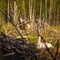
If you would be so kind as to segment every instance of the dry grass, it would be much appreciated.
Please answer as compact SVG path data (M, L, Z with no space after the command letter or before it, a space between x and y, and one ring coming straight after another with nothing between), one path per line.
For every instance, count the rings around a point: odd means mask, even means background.
M41 49L43 50L38 50L39 52L37 55L38 60L53 60L51 56L47 50L45 49ZM53 48L50 49L50 50L53 55L54 56L55 56L56 50L56 48L51 49ZM60 60L60 49L57 51L59 52L56 58L54 59L59 60Z

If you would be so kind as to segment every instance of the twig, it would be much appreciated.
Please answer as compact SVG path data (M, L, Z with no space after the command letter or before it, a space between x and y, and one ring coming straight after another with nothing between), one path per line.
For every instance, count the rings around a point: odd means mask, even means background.
M3 56L3 57L10 56L10 55L14 55L16 53L9 53L4 55Z

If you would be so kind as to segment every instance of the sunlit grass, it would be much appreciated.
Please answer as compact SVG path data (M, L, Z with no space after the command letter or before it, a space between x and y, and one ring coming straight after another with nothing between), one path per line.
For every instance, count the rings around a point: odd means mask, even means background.
M13 25L10 23L7 23L3 24L0 28L0 32L2 32L12 38L16 37L17 35L18 37L18 34L15 29ZM8 33L11 31L11 33L9 35Z
M50 28L44 28L41 30L41 34L46 41L47 42L52 44L55 45L55 42L57 39L60 39L60 26L51 26ZM9 34L10 37L12 38L17 37L19 35L11 23L6 23L6 24L4 24L1 26L0 32L3 32L3 33L7 34L9 31L13 31L12 34ZM28 37L30 39L31 42L35 44L37 43L37 40L38 40L37 33L35 32L28 33ZM55 32L55 31L52 30L52 28L57 30L58 33ZM22 34L23 35L26 33ZM14 31L13 30L14 30Z

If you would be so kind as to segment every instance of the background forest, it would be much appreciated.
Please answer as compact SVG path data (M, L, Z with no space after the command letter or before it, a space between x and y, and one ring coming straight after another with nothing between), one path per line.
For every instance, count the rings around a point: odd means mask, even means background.
M60 44L60 0L0 0L0 38L2 37L1 34L1 32L8 36L9 38L13 40L18 37L23 37L27 42L28 43L32 43L36 45L37 43L37 37L38 39L37 35L39 34L42 35L42 36L45 40L46 42L51 43L55 48L56 46L56 41L58 40ZM21 23L21 20L25 22L23 23ZM38 30L39 32L36 31ZM54 58L52 59L54 60ZM59 46L60 48L60 45ZM60 53L60 50L59 51Z
M36 31L37 28L36 27L35 21L40 23L38 23L38 26L40 26L39 30L42 31L40 33L42 34L44 38L48 40L48 41L54 39L52 40L59 39L60 37L59 33L60 35L60 30L59 32L60 28L60 1L58 0L26 0L28 1L24 0L0 0L0 31L1 31L7 35L11 37L15 37L19 35L18 34L14 28L12 22L16 25L16 26L20 25L20 17L24 19L26 23L30 24L30 29L23 29L25 30L31 33L31 34L28 33L28 35L29 35L33 34L31 35L36 35L35 31ZM14 33L11 34L7 32L11 31ZM22 30L18 28L20 27L17 27L19 31L20 30ZM26 32L22 33L24 36L25 33Z

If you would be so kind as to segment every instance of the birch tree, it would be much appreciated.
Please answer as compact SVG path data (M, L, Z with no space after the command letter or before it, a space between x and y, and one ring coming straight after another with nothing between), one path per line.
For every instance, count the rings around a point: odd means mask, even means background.
M22 16L23 14L25 18L26 17L25 14L26 16L25 5L25 0L22 0Z
M29 12L30 22L32 18L32 0L29 0Z
M17 5L15 0L14 3L14 24L17 24Z
M50 4L49 13L49 23L52 23L52 19L51 21L52 18L52 14L53 8L53 0L50 0Z
M8 1L8 6L7 4L8 8L8 16L7 20L9 23L9 0Z
M32 1L34 0L29 0L29 18L31 22L31 24L31 30L33 26L32 25L33 25L32 18Z
M45 16L47 21L47 8L48 10L47 5L47 0L45 0Z

